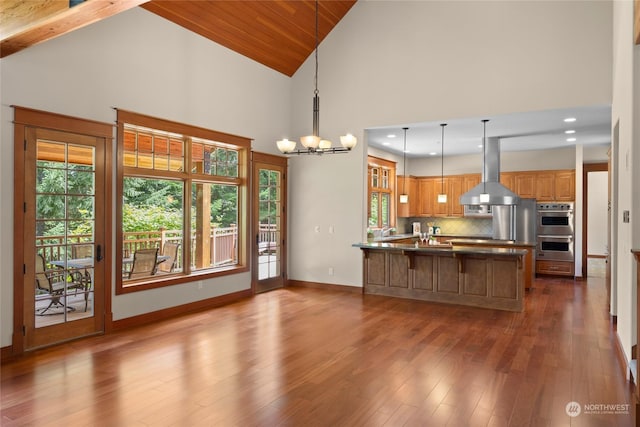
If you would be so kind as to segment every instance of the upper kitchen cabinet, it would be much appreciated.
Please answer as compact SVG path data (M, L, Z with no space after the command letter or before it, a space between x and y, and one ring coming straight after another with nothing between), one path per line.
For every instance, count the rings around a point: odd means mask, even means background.
M466 174L444 176L444 186L440 176L420 177L408 177L405 183L403 176L398 176L397 217L461 217L464 213L464 206L459 203L460 196L480 183L481 179L481 174ZM552 201L575 201L575 170L546 170L537 171L505 172L501 174L500 182L522 198L534 198L541 202ZM399 194L405 190L409 196L409 202L405 204L399 204ZM447 203L437 203L437 197L444 188L447 195ZM403 190L404 184L408 187Z
M431 178L419 178L417 181L418 191L420 195L419 199L418 216L433 216L435 213L435 206L437 194L436 185L436 180L439 184L439 179Z
M470 190L481 182L481 174L467 174L462 176L463 180L463 193L464 193Z
M519 172L514 175L514 190L517 195L522 198L536 198L536 186L537 172Z
M435 216L451 217L462 216L464 212L463 205L460 204L459 199L462 194L465 180L465 176L448 176L444 178L444 185L442 184L442 180L436 177L435 181L434 196L433 194ZM443 190L447 196L447 203L440 203L437 201L437 197Z
M500 176L500 183L512 191L515 192L515 173L511 172L502 172Z
M575 170L544 170L542 171L533 171L507 172L501 173L500 182L508 188L515 192L520 198L534 198L539 201L543 202L552 201L575 201Z
M562 201L575 201L575 170L549 170L547 171L540 171L534 172L536 177L535 182L535 198L539 201L543 202Z
M556 201L575 201L575 170L564 170L562 171L556 171L555 173L554 196Z
M535 198L539 201L554 201L555 193L555 175L554 171L541 171L536 174L535 189Z
M397 217L413 217L419 215L420 198L417 181L415 178L410 176L406 177L406 182L404 176L397 176L397 195L396 199L397 205ZM400 203L400 195L402 191L406 191L406 194L409 196L408 203Z

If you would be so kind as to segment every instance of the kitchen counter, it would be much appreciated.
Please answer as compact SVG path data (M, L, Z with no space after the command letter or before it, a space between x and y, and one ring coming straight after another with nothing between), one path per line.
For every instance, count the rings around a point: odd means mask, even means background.
M365 242L352 245L363 251L363 293L373 294L480 307L511 311L522 311L524 307L524 296L523 259L528 253L527 249L445 245L419 245L407 243L377 242Z
M372 242L391 242L399 240L413 239L417 239L420 237L418 235L414 235L410 233L404 234L396 234L388 236L374 238ZM491 239L491 236L481 235L470 236L466 235L446 234L435 234L431 236L433 236L442 239L442 238L471 239Z
M438 253L445 251L455 254L466 255L479 254L501 256L517 256L521 257L527 254L528 251L514 248L502 248L474 247L456 246L449 244L426 245L420 244L419 245L404 243L378 242L364 242L351 245L363 249L393 249L411 252L432 253Z

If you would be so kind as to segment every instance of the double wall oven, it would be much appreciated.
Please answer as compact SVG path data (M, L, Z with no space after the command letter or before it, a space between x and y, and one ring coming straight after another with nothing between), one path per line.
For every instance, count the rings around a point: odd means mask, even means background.
M538 203L537 208L537 224L536 228L537 234L537 242L536 255L538 260L561 261L574 261L574 206L573 202L567 202L565 203Z

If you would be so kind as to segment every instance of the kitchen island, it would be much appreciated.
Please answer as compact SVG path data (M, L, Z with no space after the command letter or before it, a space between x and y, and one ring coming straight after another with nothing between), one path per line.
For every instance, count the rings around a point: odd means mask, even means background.
M525 242L509 240L479 239L456 238L447 241L454 246L471 246L495 248L511 248L527 250L527 253L524 258L524 283L525 289L530 290L533 286L535 275L535 251L536 243Z
M524 307L524 290L523 265L527 250L506 248L469 247L444 245L428 246L413 244L371 242L353 244L363 251L363 293L374 294L429 301L521 312Z

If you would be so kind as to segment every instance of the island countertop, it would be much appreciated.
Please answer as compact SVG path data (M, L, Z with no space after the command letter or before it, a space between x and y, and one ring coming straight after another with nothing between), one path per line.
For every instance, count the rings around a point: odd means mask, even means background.
M477 247L465 246L454 246L446 244L432 245L419 245L403 243L379 242L363 242L351 245L363 249L372 249L401 250L410 252L431 253L441 253L444 251L454 254L465 254L469 255L476 254L481 255L504 256L524 256L529 252L524 249L500 248Z

